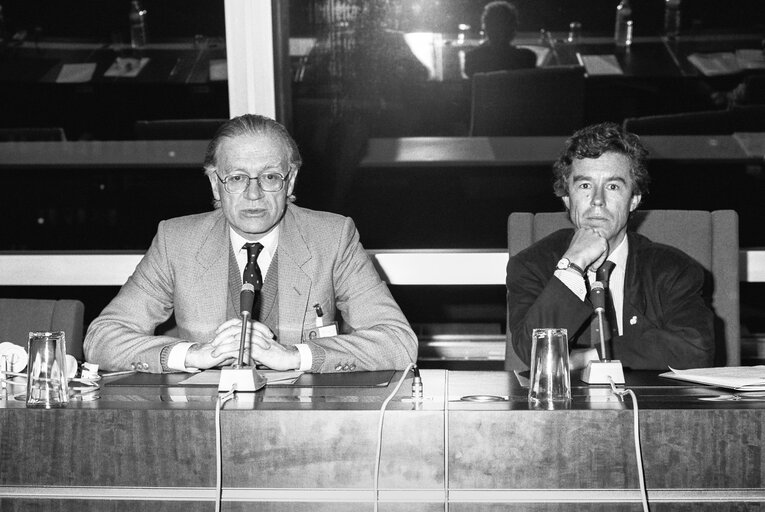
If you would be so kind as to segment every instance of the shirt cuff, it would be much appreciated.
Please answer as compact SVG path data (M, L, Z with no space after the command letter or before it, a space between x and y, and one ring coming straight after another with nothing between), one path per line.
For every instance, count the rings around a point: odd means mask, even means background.
M188 351L193 344L190 342L179 342L172 347L168 357L167 366L169 370L188 372L196 372L200 370L196 368L187 368L185 365L185 359Z
M580 300L584 301L587 292L584 277L577 273L566 270L555 270L554 276L557 278L577 296Z
M301 362L298 370L304 372L310 370L312 366L313 360L312 354L310 349L307 345L300 343L295 345L300 355Z

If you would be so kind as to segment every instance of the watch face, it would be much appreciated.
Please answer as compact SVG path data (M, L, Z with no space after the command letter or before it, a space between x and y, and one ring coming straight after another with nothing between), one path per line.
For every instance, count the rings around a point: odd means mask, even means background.
M570 265L570 261L566 258L561 258L563 259L560 259L557 265L557 268L563 270L567 269Z

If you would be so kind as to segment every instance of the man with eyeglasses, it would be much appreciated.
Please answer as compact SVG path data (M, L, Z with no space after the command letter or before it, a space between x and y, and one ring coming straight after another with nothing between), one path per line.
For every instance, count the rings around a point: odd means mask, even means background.
M112 371L130 369L155 373L204 369L231 364L238 360L241 328L239 297L250 254L262 276L262 286L249 329L248 362L274 369L326 372L402 369L417 358L417 340L407 321L361 245L359 235L351 219L334 214L303 209L291 203L301 159L295 142L281 124L263 116L245 115L230 120L220 128L208 146L204 166L213 193L215 211L162 221L151 247L119 293L90 326L84 344L86 359ZM178 335L155 335L155 329L174 314ZM317 325L330 323L338 321L336 333L317 331ZM255 255L245 244L259 243Z

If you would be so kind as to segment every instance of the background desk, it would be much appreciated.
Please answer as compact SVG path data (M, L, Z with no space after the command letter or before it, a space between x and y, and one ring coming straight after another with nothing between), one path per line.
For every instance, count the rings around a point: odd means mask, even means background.
M509 373L423 371L426 400L421 407L394 399L385 418L380 483L380 510L442 510L446 490L452 510L530 510L558 510L574 506L579 510L640 510L632 431L632 408L574 381L574 400L569 410L529 411L524 390ZM214 389L194 387L107 387L97 402L75 403L63 410L27 410L19 400L0 402L1 440L0 509L27 510L29 506L59 510L157 510L210 510L214 496ZM395 383L386 388L274 388L226 404L223 412L224 510L372 510L374 462L378 408ZM699 399L724 394L721 390L684 385L638 372L627 374L628 384L638 393L646 477L653 510L755 510L765 498L762 454L765 402L712 402ZM481 403L460 401L461 396L483 393L511 397L508 401ZM402 388L401 398L409 394L410 380ZM449 398L444 416L444 396Z

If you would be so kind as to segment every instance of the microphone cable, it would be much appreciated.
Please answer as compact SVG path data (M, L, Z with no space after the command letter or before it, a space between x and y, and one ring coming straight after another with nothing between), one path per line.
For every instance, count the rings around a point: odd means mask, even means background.
M410 371L416 367L415 363L409 363L403 373L399 381L394 389L384 401L381 407L378 425L377 443L373 481L374 491L374 512L378 512L379 492L379 478L381 457L382 441L382 437L384 418L386 409L389 403L396 395L406 379Z
M215 416L216 451L216 486L215 511L220 512L221 508L222 494L222 441L220 416L223 405L229 400L234 397L236 385L234 385L230 391L222 395L219 395L216 401Z
M612 393L622 399L627 395L631 397L633 405L633 427L635 451L637 464L642 506L644 512L650 512L648 500L647 488L646 488L641 446L639 424L639 409L636 395L632 389L617 390L614 381L609 376L609 381Z

